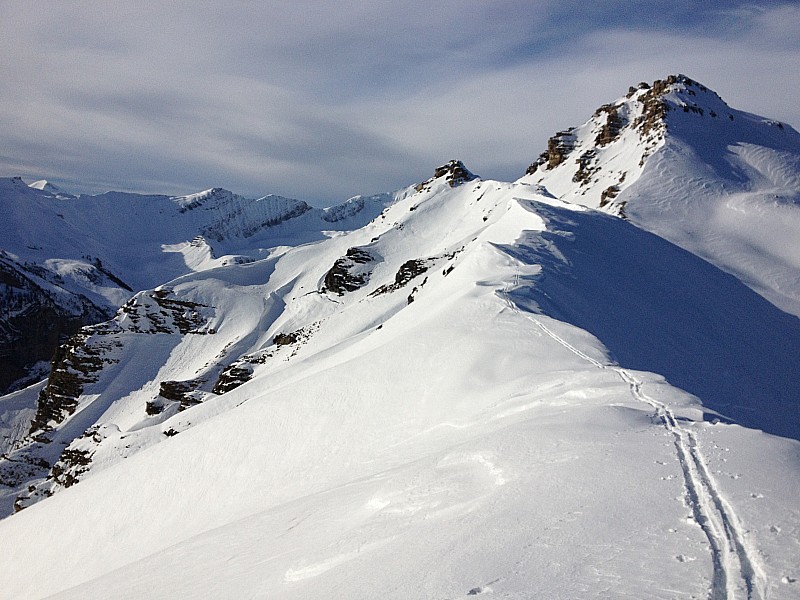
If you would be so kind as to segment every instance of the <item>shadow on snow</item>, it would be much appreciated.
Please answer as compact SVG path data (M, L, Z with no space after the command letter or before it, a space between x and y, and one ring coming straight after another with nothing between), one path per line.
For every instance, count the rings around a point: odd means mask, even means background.
M688 252L625 221L593 211L577 212L536 203L534 211L548 221L547 232L527 232L512 246L499 246L502 250L525 264L541 264L542 272L523 281L509 296L521 309L545 314L588 331L601 340L622 367L660 373L672 384L699 397L704 405L744 426L800 440L800 318L784 313L732 276Z

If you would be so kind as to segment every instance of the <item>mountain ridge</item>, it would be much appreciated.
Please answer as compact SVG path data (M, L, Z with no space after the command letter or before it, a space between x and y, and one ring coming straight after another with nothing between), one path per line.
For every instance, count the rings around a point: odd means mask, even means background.
M456 159L435 169L433 177L393 193L351 200L332 209L307 209L302 201L265 200L278 213L303 212L266 228L275 236L246 235L249 216L262 225L273 215L218 187L186 198L150 197L143 203L167 203L202 224L224 222L222 241L200 232L183 241L166 240L158 250L182 258L184 272L132 294L110 321L84 329L59 351L49 380L6 397L8 439L0 464L0 506L10 517L0 521L0 551L10 558L1 571L11 597L110 595L324 597L334 589L348 597L455 597L493 593L594 599L604 590L639 598L658 581L654 597L791 598L795 579L793 533L800 528L792 492L800 485L797 362L800 321L774 299L790 305L795 291L762 276L759 293L744 266L764 264L758 246L691 246L684 211L696 189L707 189L697 221L710 231L726 232L728 205L745 193L747 218L760 211L764 222L752 232L733 230L763 240L775 217L796 208L790 143L783 149L730 137L690 152L680 128L715 119L700 101L663 114L679 118L674 141L643 113L676 86L712 96L692 79L680 78L629 92L630 110L607 104L582 126L557 139L539 166L514 183L480 179ZM753 119L751 129L771 140L794 133ZM628 172L618 192L598 211L604 184ZM789 247L776 274L797 274ZM679 244L655 231L671 218ZM734 190L728 172L745 177ZM48 572L38 577L32 566L43 562ZM647 213L647 201L668 214ZM114 274L117 262L100 263ZM772 205L776 189L785 201Z

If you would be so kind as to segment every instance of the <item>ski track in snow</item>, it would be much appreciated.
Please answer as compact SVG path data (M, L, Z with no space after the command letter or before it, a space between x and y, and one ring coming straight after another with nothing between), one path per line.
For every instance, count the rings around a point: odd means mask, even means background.
M757 549L749 543L739 519L732 507L723 497L698 446L694 432L681 426L673 411L665 404L647 396L642 390L643 383L630 372L619 366L602 363L578 349L562 338L533 316L520 311L508 295L509 289L520 285L518 272L511 287L507 285L502 295L511 309L532 321L539 329L572 353L600 369L612 369L630 388L631 394L636 400L652 407L667 431L672 435L678 459L683 473L687 504L691 507L693 517L708 539L713 567L713 574L708 600L767 600L764 572L757 560Z
M763 571L753 557L758 552L747 541L739 520L732 507L722 496L710 472L692 431L681 426L671 409L666 405L647 396L642 390L642 382L627 370L614 365L606 365L590 357L567 342L534 317L526 315L546 334L570 351L600 369L611 368L629 385L633 398L652 407L664 426L672 435L678 458L683 473L687 501L693 513L693 517L705 534L710 545L713 568L712 584L708 600L734 600L741 597L750 600L762 600L766 599Z

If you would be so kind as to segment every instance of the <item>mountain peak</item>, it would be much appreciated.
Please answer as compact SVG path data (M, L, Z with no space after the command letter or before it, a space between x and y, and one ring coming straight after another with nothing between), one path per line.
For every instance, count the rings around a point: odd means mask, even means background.
M624 215L625 198L615 199L640 176L649 158L667 143L677 143L705 149L715 144L717 154L724 154L727 147L745 141L777 147L795 148L796 144L790 138L794 130L787 125L730 108L718 94L703 84L683 74L677 74L649 83L643 82L631 87L626 95L599 107L584 124L558 132L547 141L547 149L528 167L523 182L543 185L559 198Z
M626 96L614 102L600 106L580 129L592 128L593 146L597 149L612 143L627 129L638 132L637 138L646 147L645 156L653 149L654 143L662 139L668 127L666 116L671 111L734 119L727 104L712 90L683 74L679 74L656 80L651 85L643 81L635 87L631 86ZM556 133L548 142L548 147L528 169L525 174L532 175L541 169L551 170L561 165L576 147L576 127Z
M435 169L433 177L415 186L418 192L428 188L437 180L442 179L451 187L455 187L464 183L478 178L476 175L469 171L462 161L454 159Z
M204 191L175 198L182 211L191 210L200 206L208 202L213 202L228 201L237 195L226 189L219 187L215 187Z

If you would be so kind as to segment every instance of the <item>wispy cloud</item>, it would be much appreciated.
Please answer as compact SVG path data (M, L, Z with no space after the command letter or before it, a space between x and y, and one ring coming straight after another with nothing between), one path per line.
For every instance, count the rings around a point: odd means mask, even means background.
M452 0L440 2L238 2L54 3L45 12L33 2L7 1L0 29L0 140L0 174L50 178L74 190L95 192L110 188L182 194L218 184L251 196L274 192L329 204L354 194L390 190L426 177L439 162L458 157L484 176L509 179L518 177L556 129L581 123L597 105L624 94L628 85L682 71L716 89L731 105L800 125L800 41L800 9L795 4L662 1L626 3L603 0L595 3Z

